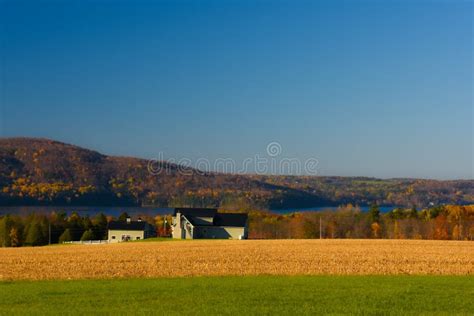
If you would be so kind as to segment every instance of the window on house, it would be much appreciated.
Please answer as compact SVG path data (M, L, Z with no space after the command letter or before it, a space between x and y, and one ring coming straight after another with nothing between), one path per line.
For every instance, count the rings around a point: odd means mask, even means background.
M111 239L115 239L116 237L115 236L111 236Z
M140 237L136 237L136 240L140 240Z

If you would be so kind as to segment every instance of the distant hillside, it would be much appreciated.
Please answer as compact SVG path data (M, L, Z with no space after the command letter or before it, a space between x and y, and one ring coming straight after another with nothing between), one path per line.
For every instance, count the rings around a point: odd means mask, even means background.
M296 176L277 176L237 175L213 173L202 173L190 168L186 169L186 174L178 173L178 166L164 162L159 164L163 170L160 174L154 175L148 171L148 161L136 158L107 156L94 151L47 139L21 138L0 138L0 205L132 205L177 206L216 206L232 208L256 207L261 208L282 208L336 205L350 203L363 205L375 202L387 205L413 206L425 206L429 203L474 203L474 180L444 181L409 179L397 179L383 180L371 178Z

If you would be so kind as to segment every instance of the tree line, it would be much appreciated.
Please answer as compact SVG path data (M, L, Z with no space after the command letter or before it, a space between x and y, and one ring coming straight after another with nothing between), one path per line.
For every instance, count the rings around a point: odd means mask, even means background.
M454 240L474 240L474 205L465 206L455 205L438 206L419 210L415 207L406 209L402 208L396 208L386 213L381 213L378 205L372 205L368 212L363 212L359 208L349 204L334 211L308 212L297 212L285 215L279 215L267 212L251 212L249 224L249 238L262 239L297 238L374 238L397 239L431 239Z
M0 218L0 246L5 247L34 246L61 243L72 241L103 240L107 239L107 223L115 218L100 213L92 218L88 216L81 216L76 212L72 212L69 216L64 212L53 212L49 215L34 213L27 216L11 215L5 215ZM125 221L128 216L128 213L122 213L117 220Z
M474 205L465 206L457 205L438 206L419 210L415 207L409 208L396 208L386 213L382 213L377 205L373 204L368 212L364 212L356 206L349 204L334 210L311 212L298 212L282 215L264 211L249 211L249 239L322 238L374 238L397 239L430 239L453 240L474 240ZM27 216L11 215L0 216L0 246L5 247L34 246L83 240L107 240L107 225L114 217L100 213L91 218L87 216L81 216L76 212L72 212L69 216L64 212L53 212L47 215L34 213ZM158 215L154 217L148 216L141 216L143 220L155 226L158 237L171 237L172 215ZM129 215L124 212L116 219L124 222Z

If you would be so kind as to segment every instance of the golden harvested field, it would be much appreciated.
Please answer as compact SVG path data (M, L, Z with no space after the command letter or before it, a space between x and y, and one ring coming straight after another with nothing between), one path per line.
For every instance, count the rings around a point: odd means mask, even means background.
M200 240L177 242L139 242L103 245L83 245L13 248L0 248L0 280L33 279L70 279L132 277L157 277L226 275L248 275L269 274L274 275L345 274L421 274L444 275L474 275L474 242L462 241L371 240Z

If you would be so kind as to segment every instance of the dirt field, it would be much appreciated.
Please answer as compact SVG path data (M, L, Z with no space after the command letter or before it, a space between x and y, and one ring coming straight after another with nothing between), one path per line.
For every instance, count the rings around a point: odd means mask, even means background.
M285 240L203 241L163 242L140 242L104 245L83 245L13 248L0 248L0 280L37 279L75 279L92 278L186 276L223 275L251 275L266 274L277 275L342 274L421 274L444 275L474 275L474 242L439 241L379 240Z

